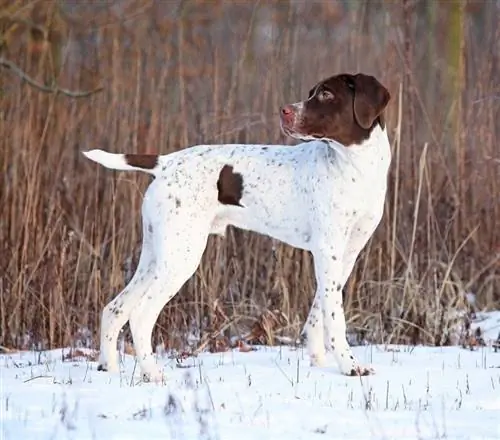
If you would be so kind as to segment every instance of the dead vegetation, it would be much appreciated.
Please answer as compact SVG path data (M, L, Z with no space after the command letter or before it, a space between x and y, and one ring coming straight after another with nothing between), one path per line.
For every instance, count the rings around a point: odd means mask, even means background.
M280 134L276 111L282 103L300 99L319 78L341 71L364 71L377 75L393 94L387 115L394 156L384 220L361 256L345 290L346 311L351 331L365 341L443 344L459 343L454 325L470 312L466 294L474 291L479 307L498 307L500 299L500 115L499 6L494 2L423 1L295 2L282 0L233 2L196 0L160 2L128 1L90 3L0 0L0 279L0 344L5 347L50 348L79 342L80 346L95 346L101 308L123 287L137 264L140 240L140 202L148 177L132 173L114 173L91 166L79 152L96 146L113 151L165 153L197 143L230 142L290 142ZM246 343L273 343L297 340L313 296L315 285L310 255L253 233L230 228L226 239L211 237L199 270L161 314L155 335L166 347L182 349L188 344L186 334L215 351L239 338ZM101 92L74 100L74 93L102 88ZM34 84L12 71L12 65L30 78Z

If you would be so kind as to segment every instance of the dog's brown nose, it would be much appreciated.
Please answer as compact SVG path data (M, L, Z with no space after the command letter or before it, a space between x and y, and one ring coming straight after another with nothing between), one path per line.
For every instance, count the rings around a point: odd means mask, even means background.
M292 123L295 115L294 108L292 105L286 105L281 108L281 114L282 118L285 123Z

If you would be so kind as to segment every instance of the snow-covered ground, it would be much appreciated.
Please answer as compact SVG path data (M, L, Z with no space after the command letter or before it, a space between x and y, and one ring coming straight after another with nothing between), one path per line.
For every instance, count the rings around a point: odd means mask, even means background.
M495 353L492 347L480 347L473 351L457 347L439 348L391 346L364 346L353 348L361 360L374 366L377 374L359 379L340 376L335 368L310 368L305 349L259 347L256 351L246 352L234 351L215 354L205 354L183 361L180 368L175 360L166 357L159 360L164 365L165 385L141 384L133 356L125 356L121 374L96 372L97 364L85 356L67 358L69 350L4 354L0 356L1 380L0 401L2 440L118 439L247 440L344 439L500 439L500 352Z

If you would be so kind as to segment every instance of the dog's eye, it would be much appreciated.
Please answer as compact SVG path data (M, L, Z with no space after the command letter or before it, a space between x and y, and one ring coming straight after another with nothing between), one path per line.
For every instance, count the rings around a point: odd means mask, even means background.
M322 90L318 95L319 99L322 100L330 100L334 99L334 94L328 90Z

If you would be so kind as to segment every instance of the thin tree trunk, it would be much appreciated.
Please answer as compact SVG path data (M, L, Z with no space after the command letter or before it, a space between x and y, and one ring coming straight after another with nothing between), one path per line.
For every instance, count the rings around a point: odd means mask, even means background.
M448 33L447 56L450 75L449 92L452 104L453 111L451 117L451 137L454 147L456 174L457 204L463 205L465 201L465 167L466 155L464 142L463 111L463 93L465 82L465 62L464 58L465 42L465 8L466 0L451 0L448 6L449 10L448 15ZM457 211L462 216L454 221L455 239L459 241L458 231L463 230L462 224L467 215L463 206Z

